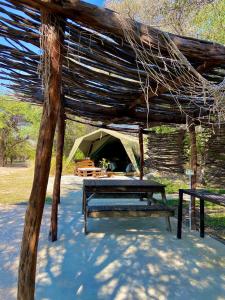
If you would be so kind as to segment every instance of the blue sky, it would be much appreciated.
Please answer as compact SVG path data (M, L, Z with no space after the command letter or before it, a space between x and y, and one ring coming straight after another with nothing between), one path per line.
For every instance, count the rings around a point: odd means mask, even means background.
M102 6L104 5L104 1L106 0L83 0L89 3L94 4L98 6ZM3 84L7 83L7 80L2 80L0 79L0 94L3 93L4 93L8 90L3 86L1 84ZM0 37L0 43L8 45L6 44L8 44L5 40L5 39ZM0 15L1 17L1 13ZM1 72L1 68L0 70Z
M87 0L85 1L96 5L101 6L105 3L104 2L103 0Z

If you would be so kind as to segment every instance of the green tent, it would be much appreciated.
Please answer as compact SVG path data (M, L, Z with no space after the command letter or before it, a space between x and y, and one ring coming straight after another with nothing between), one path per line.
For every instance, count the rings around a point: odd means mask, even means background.
M103 157L112 162L115 162L117 166L117 171L125 171L127 164L131 163L136 171L139 172L139 166L140 154L139 143L137 138L132 136L123 134L116 131L105 129L100 129L77 139L76 140L67 160L71 161L74 157L78 149L83 153L85 157L89 157L95 161L96 166Z

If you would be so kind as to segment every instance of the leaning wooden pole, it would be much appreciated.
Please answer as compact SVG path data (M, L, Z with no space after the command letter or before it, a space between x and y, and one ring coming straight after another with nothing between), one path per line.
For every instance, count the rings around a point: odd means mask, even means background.
M139 139L140 155L140 180L143 180L144 172L144 151L143 136L143 129L141 126L139 129Z
M33 300L35 291L35 279L36 271L37 251L40 228L45 200L50 167L53 141L60 103L61 87L61 77L63 32L61 25L61 20L55 15L46 12L42 12L42 28L44 28L44 33L42 42L42 46L44 51L43 68L43 72L45 80L45 97L36 154L34 176L32 189L25 217L25 221L20 256L20 260L18 278L18 287L17 300Z
M197 145L196 134L195 125L193 124L192 123L189 127L190 145L190 166L193 173L191 180L191 187L192 189L196 189L197 185ZM196 210L195 199L193 196L191 199L191 211L192 225L192 229L195 229L196 225Z
M64 111L63 102L60 106L60 109L58 117L58 124L57 122L58 129L57 136L56 157L56 163L55 176L53 190L52 208L51 213L51 222L49 236L52 242L56 241L57 240L58 218L58 205L60 202L60 188L62 171L63 163L63 150L64 146L65 126L65 115Z

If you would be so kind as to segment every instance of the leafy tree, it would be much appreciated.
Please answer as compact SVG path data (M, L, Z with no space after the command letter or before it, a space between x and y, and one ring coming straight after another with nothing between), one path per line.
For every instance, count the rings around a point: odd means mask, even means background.
M157 27L162 30L178 34L196 36L197 32L197 22L193 24L193 20L198 13L205 7L210 3L219 1L207 0L176 0L172 1L168 0L138 0L105 0L105 6L113 10L124 14L136 20L152 26ZM202 16L205 21L207 17L203 12ZM219 0L222 2L225 0Z
M25 159L33 156L39 126L39 122L41 114L40 108L35 106L35 107L30 104L17 101L7 96L0 96L0 166L4 166L9 158L11 162L16 159Z
M207 5L202 8L194 18L194 22L197 28L198 28L197 32L199 36L205 39L212 40L220 43L225 44L225 2L224 0L220 0L218 1L214 1L214 2Z

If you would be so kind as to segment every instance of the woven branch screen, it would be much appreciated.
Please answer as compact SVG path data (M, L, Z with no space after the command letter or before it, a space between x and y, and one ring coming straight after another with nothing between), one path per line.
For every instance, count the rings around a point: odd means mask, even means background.
M224 126L220 127L221 128L216 127L211 135L208 140L205 147L206 150L204 166L204 170L203 177L205 182L216 187L220 187L220 188L225 185L225 128Z
M78 3L64 0L62 6L55 4L51 6L48 2L23 0L19 1L0 0L0 11L2 15L0 22L0 36L6 40L0 46L0 80L6 80L5 85L11 89L18 99L25 101L42 104L44 96L44 87L49 76L44 76L44 83L41 79L42 71L42 54L39 37L43 43L44 33L43 27L40 34L40 8L46 9L59 15L64 18L65 28L63 71L63 77L65 105L66 112L95 122L124 124L147 125L147 120L151 123L186 123L187 117L198 122L207 122L223 121L223 114L214 114L214 95L207 92L199 84L199 74L216 89L220 90L222 97L225 74L225 47L215 43L167 34L139 23L125 21L132 27L132 43L135 37L135 49L125 34L126 30L122 29L121 17L109 10L99 8L81 1ZM193 83L191 89L184 72L187 66ZM178 54L172 56L168 49L168 45L176 49ZM141 58L149 50L147 59L143 65ZM223 102L223 96L220 100L220 107L224 107ZM181 56L185 62L182 68L180 60Z
M187 163L187 158L184 152L185 130L181 129L177 129L176 131L168 133L158 133L155 131L151 131L148 135L147 145L145 166L149 171L156 170L160 172L184 174L184 168L186 161Z

